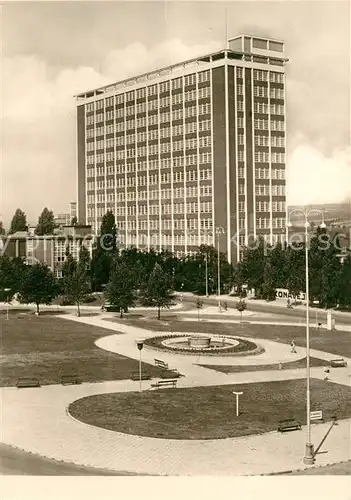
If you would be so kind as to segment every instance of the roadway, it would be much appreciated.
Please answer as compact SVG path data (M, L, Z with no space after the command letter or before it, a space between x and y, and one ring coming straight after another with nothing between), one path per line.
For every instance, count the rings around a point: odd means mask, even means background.
M77 466L73 464L65 463L38 456L0 443L0 475L24 475L47 476L124 476L137 475L125 472L112 472L105 470Z
M259 313L271 314L273 316L278 316L287 321L294 319L298 322L306 317L306 309L302 306L298 306L291 309L273 304L252 300L246 300L247 306L247 310ZM317 322L320 322L325 325L327 321L327 311L315 308L310 308L310 323L312 327L316 322L316 312L317 314ZM336 324L339 326L350 326L351 322L351 313L335 312L334 313ZM231 308L235 308L235 304L239 299L236 297L226 297L225 296L221 297L221 302L226 301L229 309ZM217 297L205 297L201 296L201 300L203 300L204 305L217 305L218 301ZM184 305L191 302L195 305L195 296L184 294L183 299Z

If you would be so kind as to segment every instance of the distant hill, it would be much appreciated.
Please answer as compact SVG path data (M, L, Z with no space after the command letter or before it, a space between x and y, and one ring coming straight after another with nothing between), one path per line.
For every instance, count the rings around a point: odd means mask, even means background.
M351 199L346 202L329 204L322 204L300 205L289 205L288 208L289 213L297 209L308 210L312 210L319 211L321 214L315 213L312 212L310 215L310 220L317 222L315 223L321 222L321 215L323 213L324 219L327 225L346 226L351 227ZM298 223L303 221L303 215L297 212L292 215L293 220Z

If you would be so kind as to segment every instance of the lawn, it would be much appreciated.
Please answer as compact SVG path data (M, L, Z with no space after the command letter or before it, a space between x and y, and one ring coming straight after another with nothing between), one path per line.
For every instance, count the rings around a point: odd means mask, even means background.
M189 332L206 333L224 335L232 335L237 337L263 339L271 340L287 344L289 344L293 338L297 346L306 347L306 329L302 326L296 326L244 324L217 323L213 322L179 321L169 317L168 324L155 320L148 319L147 322L142 322L136 319L130 318L127 323L135 326L142 327L159 332ZM344 331L328 331L324 329L310 328L310 348L335 354L336 356L351 357L351 333Z
M306 380L298 380L268 382L264 383L188 388L184 389L166 389L153 391L96 395L80 399L70 405L69 410L72 416L86 423L111 430L136 435L172 439L217 439L262 433L276 430L280 420L293 417L305 424L305 408ZM351 416L351 388L337 384L313 379L311 383L311 410L322 409L325 420L330 420L335 414L339 419ZM244 391L240 399L240 416L235 416L235 399L232 390Z
M261 365L238 365L234 366L218 365L212 365L200 364L205 368L212 369L220 372L229 374L230 373L244 372L263 371L275 370L279 369L278 363L273 364ZM282 364L282 370L300 368L306 368L306 358L305 358L294 361L288 362ZM324 366L328 364L326 361L316 358L310 357L310 363L311 367Z
M138 361L116 354L105 351L95 346L94 341L99 338L114 333L109 330L66 320L48 315L37 316L21 312L21 314L12 313L8 321L4 315L0 315L0 386L14 386L19 378L38 378L41 384L59 384L61 375L77 374L83 382L97 382L111 380L127 379L139 369ZM147 372L152 376L158 376L165 371L144 363L143 371Z

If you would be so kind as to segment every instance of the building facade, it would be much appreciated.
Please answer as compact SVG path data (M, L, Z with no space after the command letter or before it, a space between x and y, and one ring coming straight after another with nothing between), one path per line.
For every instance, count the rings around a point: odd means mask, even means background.
M78 219L98 231L102 217L108 209L113 211L119 231L120 245L170 250L178 255L195 252L200 244L218 244L221 251L226 253L230 262L239 261L244 245L261 234L269 243L285 237L286 213L286 182L285 178L286 132L285 64L283 42L243 35L229 40L228 47L224 50L77 95L77 143Z
M60 229L55 230L55 233L51 235L38 236L29 232L19 232L6 236L0 238L0 255L4 254L11 258L22 258L29 266L38 262L45 263L52 271L56 277L62 277L62 265L66 259L66 253L69 252L75 260L79 260L79 253L83 244L92 256L94 240L90 226L65 226Z

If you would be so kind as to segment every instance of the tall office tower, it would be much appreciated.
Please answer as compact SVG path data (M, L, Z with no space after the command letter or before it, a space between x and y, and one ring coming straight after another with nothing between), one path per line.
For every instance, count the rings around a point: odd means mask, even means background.
M219 244L220 250L226 253L229 261L234 262L241 258L243 246L261 234L271 244L285 236L286 207L285 158L286 144L285 59L283 42L251 36L241 35L228 41L228 47L223 50L77 95L78 218L82 223L91 224L97 232L102 217L109 208L116 215L121 245L170 250L178 255L194 253L200 244Z

